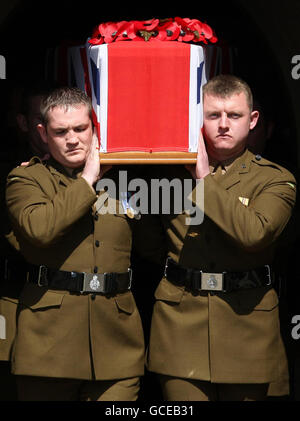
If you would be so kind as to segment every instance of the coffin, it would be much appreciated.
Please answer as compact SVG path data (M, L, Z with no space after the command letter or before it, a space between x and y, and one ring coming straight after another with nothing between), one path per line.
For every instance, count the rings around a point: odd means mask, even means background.
M73 84L85 90L92 99L93 109L93 118L100 141L100 158L110 164L119 163L195 163L199 133L202 126L202 87L206 80L204 49L200 46L186 43L159 42L123 42L90 46L73 47L69 49L69 77Z
M55 68L61 82L63 77L70 86L76 86L85 91L92 98L93 114L93 121L98 133L101 160L109 164L132 163L154 164L159 163L195 163L200 131L203 123L202 108L202 87L218 67L218 47L214 44L217 40L212 29L207 24L194 19L176 17L168 19L152 19L145 21L135 21L107 22L96 27L91 38L82 45L62 45L54 54Z

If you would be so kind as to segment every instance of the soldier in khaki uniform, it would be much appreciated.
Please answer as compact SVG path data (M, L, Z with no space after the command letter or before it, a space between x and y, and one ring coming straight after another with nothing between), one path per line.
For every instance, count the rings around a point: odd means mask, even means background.
M0 183L1 202L0 206L1 222L0 255L0 390L0 400L16 400L15 376L10 375L10 362L11 352L16 330L16 313L18 298L26 280L27 264L23 257L18 250L19 246L11 230L11 225L6 211L5 198L6 179L9 172L17 165L24 161L28 161L32 155L43 157L47 154L47 146L41 139L36 126L40 121L40 104L43 97L50 92L51 86L43 81L34 83L24 88L17 87L12 96L13 100L8 112L17 127L17 134L15 129L12 137L14 138L13 147L6 147L3 152L0 167L1 178Z
M257 122L258 112L252 110L252 94L247 84L234 76L220 75L208 82L204 88L204 136L206 145L200 140L196 166L166 171L168 178L190 179L190 175L204 183L204 221L197 225L190 224L185 212L160 216L166 239L161 238L160 243L166 241L168 257L164 276L155 293L156 302L154 307L148 356L148 369L159 374L165 400L261 400L266 398L269 383L277 381L282 365L286 365L286 356L280 333L278 311L278 296L273 288L272 263L276 242L290 218L296 195L295 178L285 169L246 150L247 135ZM154 222L150 230L153 239ZM137 242L141 231L137 229ZM196 186L192 192L195 199Z
M144 360L144 342L140 318L130 289L131 281L130 264L131 242L131 229L126 216L120 211L118 198L110 199L116 202L116 214L103 213L94 186L104 171L100 166L96 140L92 130L90 99L76 88L63 88L55 91L43 102L42 113L44 121L39 127L42 138L48 145L51 157L48 161L42 163L38 158L33 158L27 166L14 169L8 176L7 189L7 204L16 237L20 245L20 251L31 265L28 274L28 280L21 294L19 301L17 333L13 351L12 368L17 377L20 400L136 400L139 387L139 377L143 374ZM116 171L110 170L109 178L116 179Z

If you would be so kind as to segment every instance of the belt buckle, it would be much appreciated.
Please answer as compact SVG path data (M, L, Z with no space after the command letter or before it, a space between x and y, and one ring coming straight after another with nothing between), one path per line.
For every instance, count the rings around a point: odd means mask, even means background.
M225 272L219 273L207 273L201 272L201 288L202 290L215 291L225 291L224 286L224 276Z
M268 283L265 285L269 286L272 285L271 269L269 265L265 265L265 266L267 269L267 273Z
M83 284L82 291L79 292L81 293L88 292L93 293L98 292L102 292L104 291L105 283L105 273L103 274L87 273L83 273Z
M38 286L43 287L41 286L46 286L46 284L42 284L41 281L41 279L44 279L45 280L47 276L47 267L44 265L40 265L39 267L38 280L37 282Z

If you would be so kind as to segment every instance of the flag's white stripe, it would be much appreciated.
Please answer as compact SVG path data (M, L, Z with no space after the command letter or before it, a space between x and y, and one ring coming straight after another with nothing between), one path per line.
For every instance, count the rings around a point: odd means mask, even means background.
M107 146L107 45L95 46L91 46L87 41L86 47L88 70L89 79L91 90L91 94L92 106L98 122L100 125L100 152L106 152ZM93 75L91 65L91 59L99 70L100 80L99 82L100 86L100 105L97 104L97 98L95 94L95 89Z
M105 153L107 150L107 130L108 108L108 44L103 45L99 46L98 63L98 67L100 70L100 106L98 109L99 115L97 115L98 120L100 124L101 142L100 151Z
M205 72L205 68L203 67L201 83L200 94L201 101L197 105L198 83L197 70L201 63L204 62L204 57L203 48L199 46L191 45L190 48L190 81L189 104L189 152L196 152L197 150L199 135L203 122L202 92L202 85L206 82Z

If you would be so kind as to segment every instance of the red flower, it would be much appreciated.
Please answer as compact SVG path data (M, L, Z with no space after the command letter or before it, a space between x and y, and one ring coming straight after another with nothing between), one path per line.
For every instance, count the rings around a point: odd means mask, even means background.
M185 18L175 17L174 19L176 23L177 22L181 29L180 34L178 38L178 41L183 41L188 42L193 40L195 36L189 26L191 22L191 19L187 18Z
M137 37L134 24L133 22L127 22L125 20L118 30L117 35L115 39L116 43L118 41L132 40Z
M122 25L123 25L125 21L120 21L122 22L111 22L103 23L99 25L99 30L100 34L104 37L104 41L105 43L109 43L113 42L116 38L119 30Z
M215 33L210 40L211 43L215 43L219 40L218 39L215 35Z
M208 39L212 38L213 34L212 28L208 25L206 23L202 23L202 34L206 37L204 38Z
M135 28L136 31L143 30L150 32L151 31L155 30L159 23L159 19L149 19L151 20L141 21L133 21Z
M201 42L207 44L207 40L214 44L218 40L211 27L207 24L195 19L175 17L160 20L158 19L153 19L142 21L133 21L109 22L100 24L93 32L91 39L89 41L90 44L96 45L127 40L138 41L172 41L174 40L188 42Z
M95 45L99 45L104 43L104 38L102 36L99 31L99 26L94 29L91 39L88 42L91 44Z
M156 38L158 40L165 41L165 40L169 41L177 39L180 33L180 28L178 24L171 19L168 20L168 21L160 23L158 27L158 34Z
M206 23L202 23L202 31L206 39L207 39L211 42L214 43L218 41L217 37L215 36L214 32L211 27L207 24Z
M205 35L203 28L203 23L198 20L191 20L191 22L189 24L189 29L193 32L194 36L194 37L193 41L198 42L202 42L207 43Z

